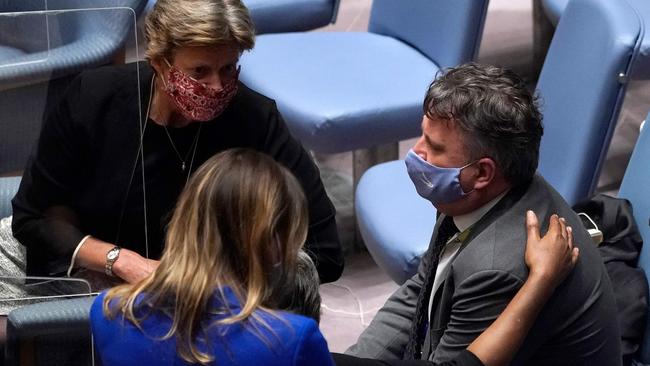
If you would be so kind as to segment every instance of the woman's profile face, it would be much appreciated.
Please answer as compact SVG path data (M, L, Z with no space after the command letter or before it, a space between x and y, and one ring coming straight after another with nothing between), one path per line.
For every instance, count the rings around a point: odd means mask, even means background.
M219 45L217 46L187 46L176 49L173 53L173 59L166 60L172 65L187 75L213 89L221 89L223 85L236 77L238 59L239 61L240 51L236 46L230 45ZM166 78L168 74L169 67L164 60L154 60L151 65L156 69L158 74Z

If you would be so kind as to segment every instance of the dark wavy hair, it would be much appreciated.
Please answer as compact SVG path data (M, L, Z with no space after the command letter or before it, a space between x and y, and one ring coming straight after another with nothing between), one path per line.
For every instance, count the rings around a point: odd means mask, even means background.
M424 114L432 119L441 119L454 124L461 132L464 138L464 147L471 160L476 160L482 157L489 157L493 159L504 176L511 184L516 185L529 181L534 175L538 165L540 140L543 134L542 117L537 96L528 91L522 78L512 71L500 67L475 63L468 63L443 71L430 85L423 104Z

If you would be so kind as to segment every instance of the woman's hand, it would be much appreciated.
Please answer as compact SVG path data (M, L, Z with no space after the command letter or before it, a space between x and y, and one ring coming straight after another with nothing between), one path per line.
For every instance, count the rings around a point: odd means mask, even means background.
M157 268L159 261L148 259L133 251L128 249L122 248L117 260L114 263L112 269L114 275L129 283L134 283L139 281L147 276ZM104 242L93 237L89 236L79 250L76 260L75 266L86 268L97 272L104 273L106 261L106 253L116 245L110 243Z
M126 249L122 249L118 258L113 265L113 270L114 274L129 283L134 283L138 282L149 275L157 268L159 261L148 259L133 251Z
M572 228L566 225L565 220L554 214L549 218L549 227L547 232L544 236L540 238L540 226L537 217L534 212L528 210L526 219L527 235L527 243L525 255L525 262L529 266L530 272L529 276L535 278L545 281L554 288L561 283L566 276L573 268L577 262L579 254L579 249L573 246L573 241Z
M476 339L469 345L468 350L478 357L485 366L508 365L521 345L539 313L553 293L556 287L574 267L579 255L578 248L573 248L573 239L571 227L567 227L565 221L556 215L552 215L549 220L549 228L546 234L540 238L540 227L537 217L532 211L528 211L526 219L527 235L527 243L525 255L525 261L530 270L530 274L523 285L499 317Z

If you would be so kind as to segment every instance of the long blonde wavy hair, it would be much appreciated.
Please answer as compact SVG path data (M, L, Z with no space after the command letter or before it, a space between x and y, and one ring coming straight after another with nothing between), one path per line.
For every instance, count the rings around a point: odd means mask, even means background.
M225 286L232 288L242 307L237 311L227 310L227 315L217 321L216 326L241 322L245 325L256 324L256 310L272 311L274 304L271 294L284 283L273 281L271 274L281 271L286 274L293 273L298 252L307 238L307 204L302 188L294 176L285 168L266 155L247 149L233 149L218 154L210 159L197 170L180 196L166 233L166 243L159 266L152 274L136 284L124 284L108 291L102 308L107 317L115 318L119 313L142 330L141 324L144 318L136 316L136 311L143 309L160 310L172 317L171 327L163 339L176 337L178 354L187 362L204 364L213 360L213 356L198 350L195 340L203 335L204 323L211 299L215 296L221 297L221 304L228 304L222 291Z

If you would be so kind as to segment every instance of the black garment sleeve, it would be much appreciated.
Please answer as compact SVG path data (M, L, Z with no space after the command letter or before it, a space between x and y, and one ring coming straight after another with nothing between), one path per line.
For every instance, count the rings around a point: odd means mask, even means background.
M309 210L309 228L307 240L305 244L305 250L315 262L319 275L321 283L332 282L339 278L343 270L344 260L335 220L335 209L325 191L318 169L307 152L297 140L292 137L274 103L273 103L267 124L268 128L263 144L265 148L275 160L286 166L297 178L302 186L308 202Z
M472 352L465 350L460 353L451 361L439 363L423 360L377 360L365 358L360 358L344 354L332 353L333 358L337 366L420 366L485 366Z
M27 272L31 275L52 275L65 271L69 264L74 250L84 235L79 229L78 220L73 208L73 198L83 179L83 164L81 160L84 155L81 145L84 138L74 126L72 110L79 100L80 90L80 77L72 83L62 101L45 120L37 145L26 166L18 193L12 201L13 209L13 217L12 228L14 236L27 247L28 255Z

